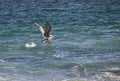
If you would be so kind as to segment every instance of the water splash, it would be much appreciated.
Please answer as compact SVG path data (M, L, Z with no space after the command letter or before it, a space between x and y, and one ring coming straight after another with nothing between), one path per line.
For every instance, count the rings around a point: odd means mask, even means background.
M26 43L25 46L27 48L37 47L35 46L37 45L33 42L28 42L30 43Z

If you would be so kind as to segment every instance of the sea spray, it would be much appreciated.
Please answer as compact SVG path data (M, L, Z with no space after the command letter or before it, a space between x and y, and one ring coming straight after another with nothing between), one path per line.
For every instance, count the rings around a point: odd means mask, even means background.
M28 42L30 43L26 43L25 46L27 48L37 47L35 46L37 45L33 42Z

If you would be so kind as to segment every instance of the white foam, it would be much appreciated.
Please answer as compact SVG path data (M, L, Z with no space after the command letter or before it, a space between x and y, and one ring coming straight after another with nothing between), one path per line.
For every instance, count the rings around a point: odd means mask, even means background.
M81 78L73 78L71 79L66 79L61 81L87 81L87 79Z
M4 78L0 76L0 81L7 81L7 78Z
M33 42L28 42L30 43L26 43L25 46L25 47L29 48L36 47L36 44Z
M4 63L5 61L2 59L0 59L0 63Z

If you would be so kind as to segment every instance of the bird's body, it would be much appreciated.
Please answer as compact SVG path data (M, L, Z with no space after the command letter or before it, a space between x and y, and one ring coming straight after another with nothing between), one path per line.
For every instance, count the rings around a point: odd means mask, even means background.
M37 23L35 21L34 25L35 23L35 26L37 26L42 35L44 39L43 38L42 42L49 42L50 39L51 41L54 37L54 36L49 34L51 30L52 27L50 25L48 21L46 24L46 29L44 30L42 26L41 26Z

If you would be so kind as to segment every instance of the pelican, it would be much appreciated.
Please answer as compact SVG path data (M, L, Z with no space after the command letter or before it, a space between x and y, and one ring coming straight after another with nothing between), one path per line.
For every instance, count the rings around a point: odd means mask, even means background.
M52 28L49 23L50 22L46 22L46 29L44 30L42 26L35 22L34 21L35 26L37 26L43 37L42 43L43 42L48 42L54 38L54 36L49 34L51 33L50 32Z

